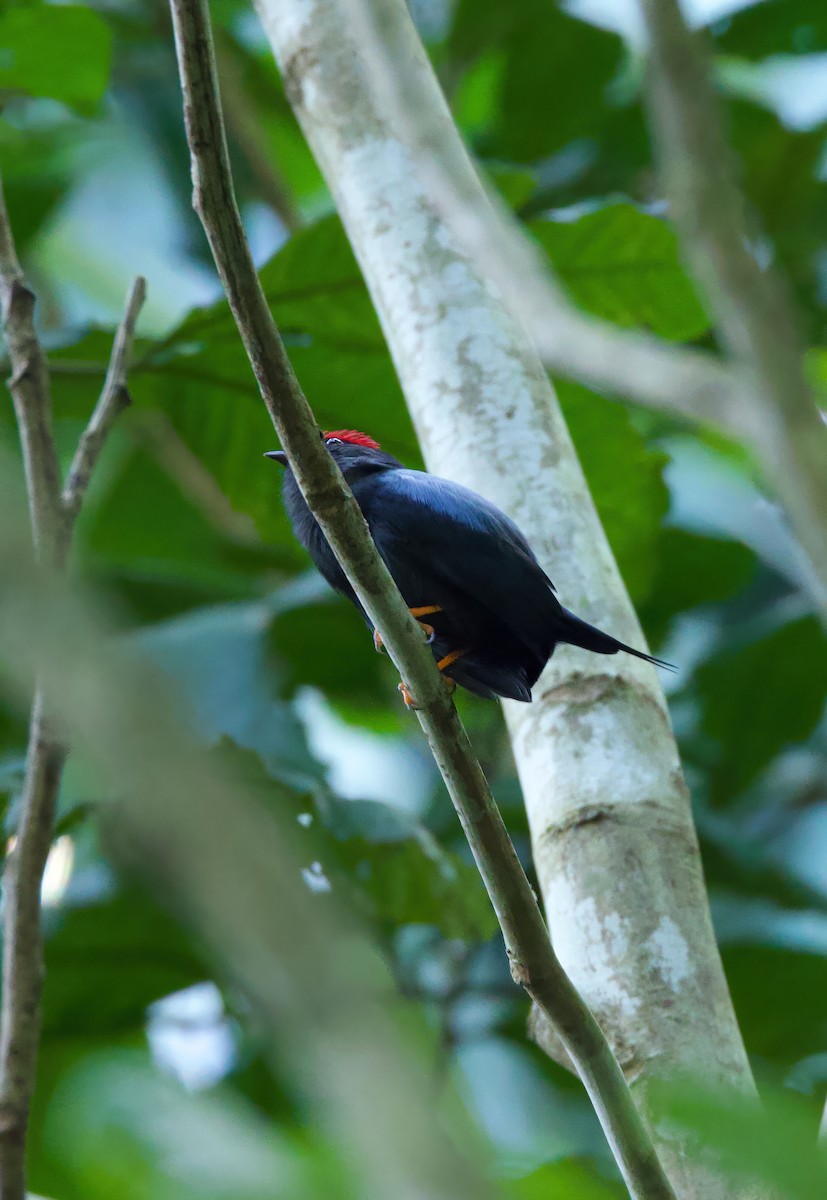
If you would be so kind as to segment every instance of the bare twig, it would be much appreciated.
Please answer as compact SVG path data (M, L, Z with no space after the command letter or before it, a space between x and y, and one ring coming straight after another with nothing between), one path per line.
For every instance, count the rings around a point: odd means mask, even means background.
M750 403L741 409L742 432L753 441L825 588L823 603L827 608L827 431L805 377L803 351L787 286L773 267L761 267L751 249L745 199L738 186L732 152L726 143L700 36L687 28L676 0L640 0L650 38L649 109L664 184L687 258L707 297L722 343L750 381Z
M62 528L59 500L60 486L60 470L53 435L50 385L46 359L35 330L34 317L35 297L25 283L16 251L0 180L0 296L2 300L3 328L11 371L8 386L13 399L23 454L34 543L39 558L52 561L59 552Z
M544 1010L557 1029L589 1093L633 1197L674 1197L616 1060L596 1021L563 971L553 951L537 901L523 871L484 776L422 636L372 542L355 500L320 440L312 413L293 373L258 280L235 203L222 120L206 0L171 0L194 187L194 204L202 222L265 403L303 493L395 663L420 703L419 718L446 784L501 925L514 977Z
M52 839L56 805L67 748L48 712L43 682L37 679L31 711L25 783L20 800L16 834L3 871L3 926L2 1007L0 1011L0 1200L25 1200L25 1152L29 1110L36 1078L43 968L40 892L43 874ZM142 279L134 285L125 319L117 335L103 393L80 443L67 488L68 502L61 501L61 474L53 435L49 370L33 323L35 298L24 282L0 188L0 286L3 302L3 328L13 375L9 380L23 452L33 541L38 559L48 567L62 567L69 546L72 529L90 474L113 420L124 404L126 366L136 317L146 289Z
M66 536L71 537L71 531L81 506L93 471L114 422L130 401L127 385L127 376L138 317L146 297L146 280L139 276L133 283L129 292L124 316L116 334L106 375L99 399L79 442L63 489L62 504L65 514Z
M0 1200L25 1200L25 1145L30 1102L34 1091L40 1027L40 1002L43 974L43 953L40 920L40 896L41 882L52 839L55 811L66 750L47 717L42 685L38 683L31 713L26 774L15 841L9 853L3 875L3 980L2 1021L0 1025Z
M40 998L43 971L40 920L40 886L51 841L56 800L66 751L48 723L42 686L37 682L31 714L26 773L14 846L7 857L3 875L3 981L0 1017L0 1200L23 1200L25 1193L25 1143L30 1101L34 1089L40 1022ZM60 470L54 442L48 370L34 324L35 297L24 282L0 186L0 287L3 304L3 328L12 374L8 384L12 394L24 461L32 534L36 555L41 562L54 567L60 559L64 528L60 503Z

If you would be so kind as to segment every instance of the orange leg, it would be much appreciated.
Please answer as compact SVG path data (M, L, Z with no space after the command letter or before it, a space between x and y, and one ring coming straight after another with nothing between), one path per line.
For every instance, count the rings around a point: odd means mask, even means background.
M442 607L437 605L430 605L410 608L410 612L418 621L426 636L429 641L433 638L435 632L433 627L418 618L438 613L443 611ZM376 651L380 653L383 651L384 647L381 635L378 629L374 629L373 634L373 640Z
M468 652L467 648L452 651L437 662L438 669L442 672L453 663Z
M468 652L467 648L450 652L436 663L441 673L443 681L452 693L457 685L454 679L443 673L446 668ZM412 710L416 710L420 707L413 696L407 684L403 680L398 686L406 707Z

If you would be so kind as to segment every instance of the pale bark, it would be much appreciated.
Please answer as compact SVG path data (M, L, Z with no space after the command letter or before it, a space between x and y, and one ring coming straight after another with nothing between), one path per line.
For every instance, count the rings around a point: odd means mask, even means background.
M446 230L403 142L390 125L340 7L332 0L256 0L292 102L332 191L378 310L430 468L482 492L519 521L568 606L627 642L642 646L642 635L600 524L551 387L529 342ZM627 658L601 659L564 649L536 685L534 705L506 707L531 827L536 864L558 954L609 1036L644 1113L649 1115L648 1084L683 1072L750 1092L753 1085L714 941L691 814L663 695L653 669ZM473 172L401 0L394 0L392 16L420 75L420 104L446 125L445 143L454 145L452 171ZM731 1197L733 1187L684 1157L682 1146L660 1137L660 1147L672 1178L683 1197Z

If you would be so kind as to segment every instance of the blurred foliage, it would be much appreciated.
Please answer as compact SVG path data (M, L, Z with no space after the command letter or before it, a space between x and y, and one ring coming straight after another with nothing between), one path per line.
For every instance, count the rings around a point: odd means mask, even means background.
M133 652L152 656L175 681L206 744L243 757L269 802L287 807L306 835L305 879L318 894L355 908L370 924L402 991L434 1029L434 1072L459 1089L509 1196L602 1199L619 1194L595 1120L567 1076L524 1042L525 1001L510 982L491 914L446 798L395 691L394 673L349 607L325 593L291 538L278 499L278 469L261 459L274 437L189 205L188 168L166 6L159 0L79 6L10 0L0 15L0 151L16 238L36 285L51 360L58 439L66 460L102 381L121 296L135 273L148 275L150 298L130 382L134 402L108 447L79 524L74 566L108 594ZM804 1165L796 1176L793 1150L749 1163L791 1196L823 1194L823 1166L807 1164L827 1078L827 1029L822 1001L827 977L826 638L813 616L799 553L742 447L563 382L560 398L605 527L653 648L681 665L672 690L673 717L689 774L725 963L752 1061L761 1081L804 1092L785 1128ZM32 1190L59 1198L349 1196L347 1176L312 1132L289 1080L269 1076L240 998L220 979L217 1010L203 1003L210 972L198 945L138 882L122 878L97 840L84 764L71 763L61 798L61 834L49 897L44 1047L32 1128ZM640 62L621 39L544 0L463 0L414 6L437 70L481 166L547 253L573 299L591 313L677 341L710 343L709 323L663 215L639 102ZM240 199L267 292L301 381L323 426L366 428L411 466L422 462L376 315L319 173L300 135L255 19L241 0L215 0L219 62ZM762 248L786 268L819 363L827 297L823 123L791 126L767 99L745 99L743 89L727 98L729 126ZM724 94L735 62L757 88L770 60L782 55L802 66L827 50L827 17L816 0L763 0L712 25ZM497 706L461 697L462 710L521 853L528 847L526 818ZM0 705L0 794L12 832L25 742L25 715L6 698ZM742 1149L784 1140L711 1119L704 1105L683 1115L742 1162ZM16 442L10 405L2 406L0 439Z

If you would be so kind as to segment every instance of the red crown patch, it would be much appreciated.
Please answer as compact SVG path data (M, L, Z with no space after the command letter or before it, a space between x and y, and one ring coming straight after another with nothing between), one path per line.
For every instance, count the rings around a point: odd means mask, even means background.
M368 435L364 433L354 430L342 429L344 430L326 431L323 432L324 439L335 438L345 442L362 446L373 449L380 449L380 444Z

